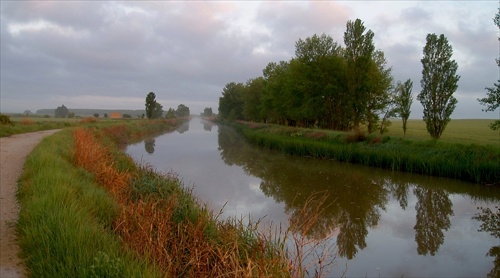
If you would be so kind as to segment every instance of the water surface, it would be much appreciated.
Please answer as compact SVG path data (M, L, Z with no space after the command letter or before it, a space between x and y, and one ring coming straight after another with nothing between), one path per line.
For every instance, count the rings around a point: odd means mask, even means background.
M500 190L447 179L408 174L326 160L289 156L250 145L230 127L216 125L195 117L173 133L166 134L128 147L127 151L136 161L153 165L158 171L179 173L187 187L192 187L197 197L217 211L223 208L223 217L243 217L288 225L289 221L300 217L299 212L310 195L315 194L328 196L325 203L327 207L306 237L318 239L331 237L338 256L330 273L331 276L366 277L390 276L421 277L476 277L495 276L500 267L500 259L494 265L495 246L500 246L500 239L488 231L495 224L477 219L483 212L480 208L489 208L495 213L500 200Z

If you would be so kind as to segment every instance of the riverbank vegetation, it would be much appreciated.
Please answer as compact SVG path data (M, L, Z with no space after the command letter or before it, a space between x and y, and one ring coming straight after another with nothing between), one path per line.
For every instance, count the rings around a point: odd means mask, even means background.
M44 140L27 159L25 171L21 179L18 196L21 206L18 228L20 245L32 277L181 277L256 276L303 277L308 269L301 258L309 257L304 245L311 244L298 235L288 237L289 231L301 231L303 225L300 221L288 231L261 230L258 223L237 219L220 220L217 215L200 203L174 174L159 174L150 167L136 164L120 150L120 146L157 131L159 125L163 131L178 127L179 120L147 120L118 125L81 127L64 130ZM287 244L289 240L298 241L300 254L288 250ZM317 272L323 273L332 261L323 256Z
M341 132L326 130L285 127L278 125L237 122L232 125L239 130L250 142L266 148L279 150L287 154L314 157L389 169L398 171L453 178L471 182L493 185L498 185L500 181L500 148L493 145L466 144L447 142L439 142L435 140L412 140L399 137L372 135L360 131L352 132Z

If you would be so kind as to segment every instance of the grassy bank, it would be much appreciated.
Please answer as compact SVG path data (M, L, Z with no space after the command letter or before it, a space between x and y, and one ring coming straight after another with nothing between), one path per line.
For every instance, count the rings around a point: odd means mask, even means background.
M500 181L500 148L487 144L480 145L474 144L465 144L443 141L425 140L421 138L413 139L409 136L405 139L401 137L366 135L361 132L355 133L348 133L327 131L311 129L301 129L272 125L248 123L235 123L234 125L250 142L266 148L279 150L287 154L323 158L400 171L453 178L478 183L499 185Z
M32 277L211 277L228 276L239 277L258 276L301 277L305 270L300 260L292 259L285 246L288 237L278 238L272 233L261 233L257 223L247 223L239 219L219 220L215 214L199 203L191 193L174 174L161 174L146 166L138 166L120 150L119 146L157 131L175 127L177 123L145 121L140 123L133 122L117 126L94 126L66 130L45 139L28 158L18 194L21 205L21 212L18 227L21 247ZM320 271L328 264L324 259Z
M28 157L20 184L18 196L21 207L18 225L19 241L31 277L155 277L158 272L155 268L126 249L113 231L113 222L120 212L119 205L95 180L92 175L73 164L73 154L74 144L71 130L65 130L43 140Z

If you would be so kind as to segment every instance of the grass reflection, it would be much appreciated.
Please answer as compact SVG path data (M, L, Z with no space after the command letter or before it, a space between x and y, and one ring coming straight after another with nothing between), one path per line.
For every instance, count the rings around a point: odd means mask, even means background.
M322 239L332 234L336 235L337 250L340 256L352 260L359 251L367 247L366 239L370 230L377 227L390 199L395 198L403 210L408 210L410 196L416 199L415 209L416 213L414 231L418 255L435 255L444 242L445 233L451 226L450 217L454 215L450 194L455 193L465 194L474 200L485 200L494 202L500 200L500 190L479 188L473 185L455 180L387 171L385 170L338 162L301 157L290 157L277 152L255 147L246 143L239 134L230 127L220 126L218 130L218 139L220 155L225 164L241 166L248 174L258 177L262 180L260 188L265 195L272 198L277 202L285 204L285 211L292 219L299 215L309 196L318 192L329 192L324 203L328 207L323 210L320 217L304 236L316 239Z

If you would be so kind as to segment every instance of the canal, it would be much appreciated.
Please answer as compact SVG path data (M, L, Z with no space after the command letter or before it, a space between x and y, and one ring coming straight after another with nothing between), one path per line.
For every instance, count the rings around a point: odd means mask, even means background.
M308 204L315 205L318 199L323 199L320 216L303 238L328 241L335 248L330 250L335 259L328 276L367 277L476 277L497 276L500 270L500 243L497 218L491 218L498 212L500 201L500 190L449 179L402 173L326 160L289 156L250 145L230 127L217 125L194 117L175 132L148 139L140 143L128 146L126 152L139 163L150 164L160 172L175 172L202 202L206 203L216 212L222 210L221 217L234 217L261 221L262 225L281 225L285 227L303 217L301 209L312 194L317 198Z

